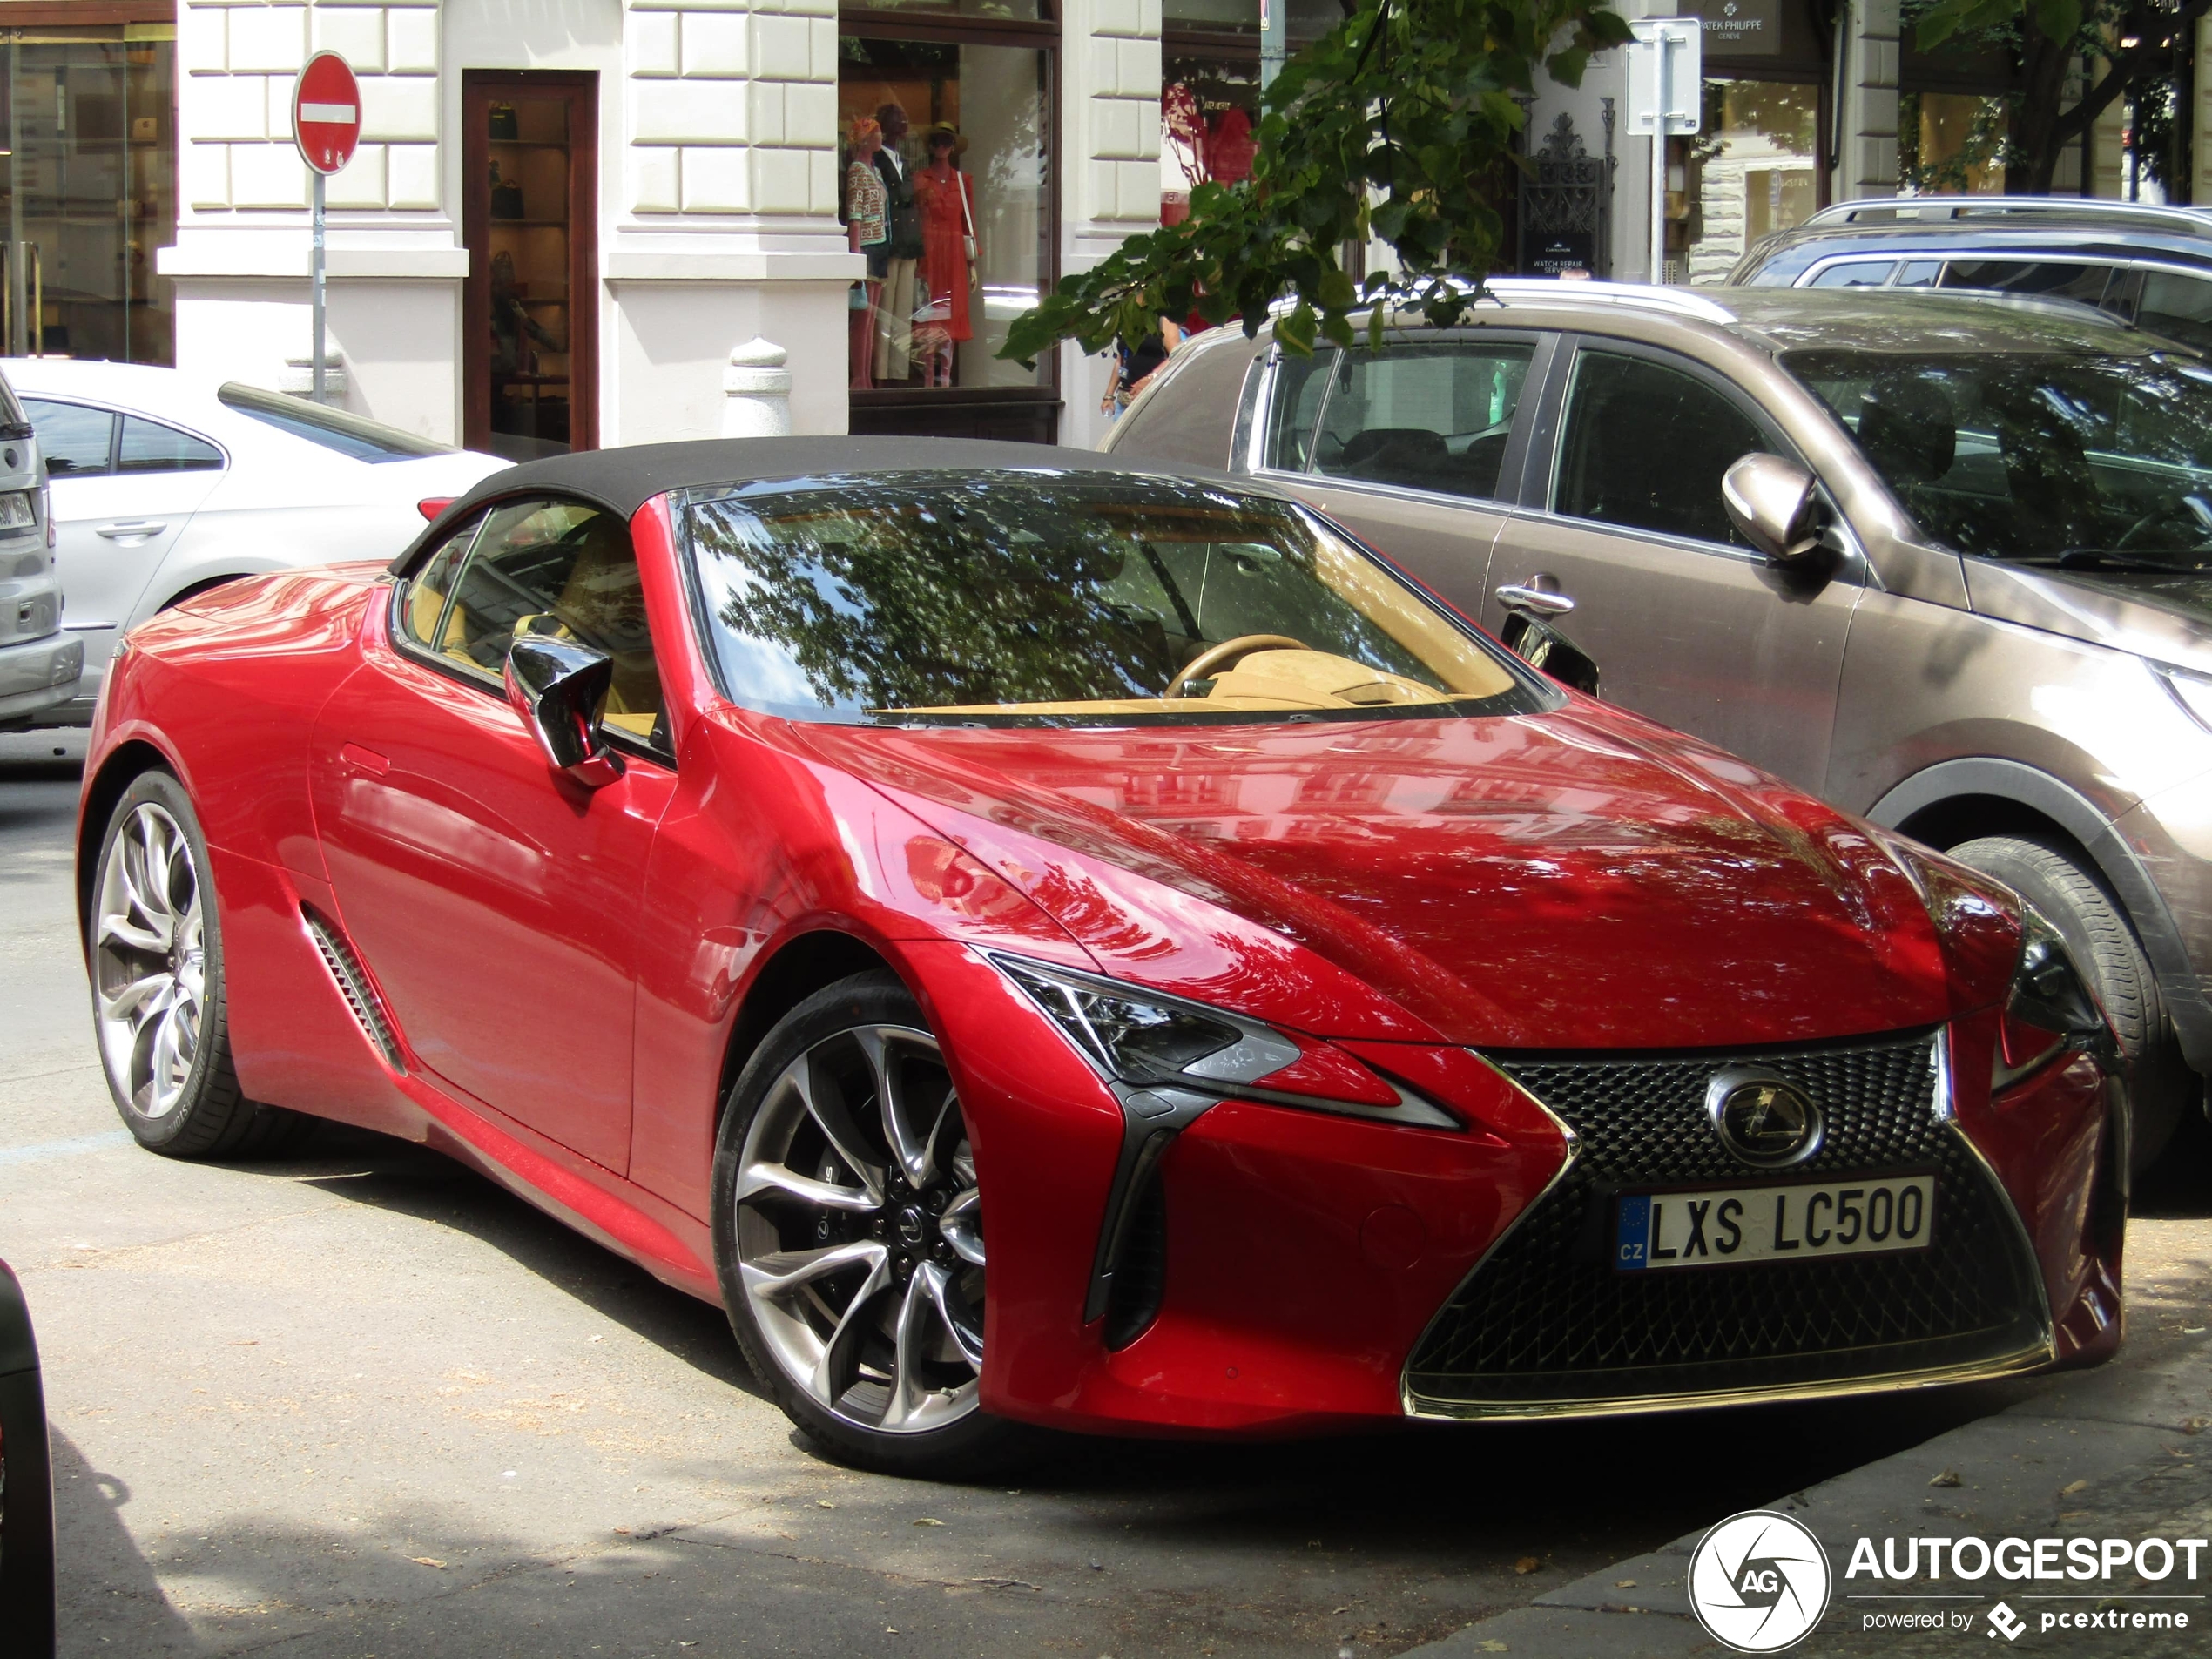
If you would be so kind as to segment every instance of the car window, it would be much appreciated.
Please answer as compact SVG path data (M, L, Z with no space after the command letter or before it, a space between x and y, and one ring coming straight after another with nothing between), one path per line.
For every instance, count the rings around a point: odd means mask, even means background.
M1996 291L2073 299L2094 306L2101 302L2112 268L2104 266L2048 260L1953 260L1949 263L1941 278L1942 287Z
M1820 272L1807 286L1817 287L1879 287L1886 283L1897 263L1892 260L1844 260Z
M659 746L664 743L664 705L637 562L626 523L610 512L577 502L538 499L509 503L491 510L469 550L433 633L421 640L448 659L489 678L501 676L510 642L525 633L568 639L606 653L615 664L603 725ZM416 579L427 591L453 543L447 543ZM411 632L417 623L413 604L407 608Z
M461 619L447 607L456 574L482 522L479 516L455 531L436 550L407 585L400 613L401 630L414 643L441 654L459 642L453 631Z
M323 448L372 464L453 452L452 447L339 409L309 402L299 398L234 382L221 386L217 396L227 408Z
M2138 327L2202 349L2212 347L2212 281L2175 273L2153 270L2144 272L2134 317Z
M24 408L51 476L80 476L109 472L116 416L107 411L63 401L32 397L24 401Z
M118 471L125 473L220 469L226 462L222 452L212 444L170 427L138 417L127 415L122 418Z
M1350 352L1328 399L1313 452L1313 469L1324 475L1486 499L1495 496L1501 463L1534 348L1527 342L1440 341Z
M1943 261L1937 260L1913 260L1904 261L1892 285L1898 287L1925 287L1938 286L1943 272Z
M1322 401L1338 353L1328 349L1302 358L1287 354L1281 354L1276 366L1265 465L1271 468L1301 472L1307 469L1312 449L1312 440Z
M1647 359L1586 348L1576 354L1559 455L1554 509L1563 515L1710 542L1747 545L1726 514L1721 492L1722 475L1746 453L1771 448L1756 424L1725 394L1690 374Z

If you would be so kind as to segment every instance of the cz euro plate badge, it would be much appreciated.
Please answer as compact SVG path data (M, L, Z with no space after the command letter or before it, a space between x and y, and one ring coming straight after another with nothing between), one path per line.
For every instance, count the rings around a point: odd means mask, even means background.
M1639 1271L1726 1265L1750 1261L1794 1260L1925 1249L1932 1238L1937 1181L1933 1172L1833 1183L1625 1195L1617 1199L1614 1266L1619 1271Z

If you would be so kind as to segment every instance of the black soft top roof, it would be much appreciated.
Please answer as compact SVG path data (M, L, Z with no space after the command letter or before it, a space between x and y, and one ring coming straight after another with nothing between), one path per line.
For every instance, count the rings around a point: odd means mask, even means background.
M1062 470L1126 475L1165 475L1217 482L1231 482L1218 469L1123 461L1090 450L1022 442L916 437L806 436L683 442L617 448L547 457L489 475L453 502L433 525L389 566L401 573L428 544L446 536L459 516L489 500L541 493L579 497L629 518L654 496L678 489L800 479L811 476L927 470Z

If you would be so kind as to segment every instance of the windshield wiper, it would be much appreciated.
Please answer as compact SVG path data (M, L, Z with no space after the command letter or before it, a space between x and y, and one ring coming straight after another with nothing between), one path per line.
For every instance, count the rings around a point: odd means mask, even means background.
M2018 558L2009 562L2029 565L2052 565L2062 570L2087 570L2167 574L2186 573L2202 569L2202 557L2190 563L2156 560L2130 553L2085 548L2068 549L2054 556Z

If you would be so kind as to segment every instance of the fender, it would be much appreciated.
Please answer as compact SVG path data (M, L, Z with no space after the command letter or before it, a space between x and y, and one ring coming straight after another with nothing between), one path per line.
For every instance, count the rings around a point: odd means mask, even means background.
M2080 843L2117 896L2150 960L2186 1060L2200 1074L2212 1073L2212 1015L2182 933L2166 901L2135 853L2099 806L2067 784L2021 762L1992 757L1967 757L1937 763L1896 785L1865 813L1869 820L1892 829L1932 806L1972 795L2013 801L2050 819Z

